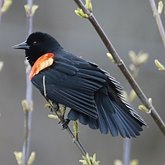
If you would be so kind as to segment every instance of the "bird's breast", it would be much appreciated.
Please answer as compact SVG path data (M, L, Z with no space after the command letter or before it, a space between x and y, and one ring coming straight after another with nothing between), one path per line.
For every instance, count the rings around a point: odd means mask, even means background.
M55 55L52 53L47 53L38 58L32 67L30 73L29 78L30 80L37 74L41 71L47 68L53 64Z

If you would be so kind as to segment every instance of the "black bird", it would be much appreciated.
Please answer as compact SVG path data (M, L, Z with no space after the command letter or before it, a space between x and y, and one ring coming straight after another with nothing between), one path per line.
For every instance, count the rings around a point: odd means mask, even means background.
M114 136L117 136L119 134L123 137L135 137L139 135L142 130L142 126L147 124L145 122L129 104L125 100L122 95L122 88L120 84L108 73L100 68L95 64L78 57L64 50L64 48L53 37L46 33L39 32L35 32L30 35L26 41L13 47L16 49L25 49L25 55L32 68L31 67L31 72L29 77L35 87L39 89L42 95L53 102L64 105L70 108L67 118L74 121L77 120L81 123L85 125L89 125L90 128L95 129L99 129L101 133L105 134L110 133Z

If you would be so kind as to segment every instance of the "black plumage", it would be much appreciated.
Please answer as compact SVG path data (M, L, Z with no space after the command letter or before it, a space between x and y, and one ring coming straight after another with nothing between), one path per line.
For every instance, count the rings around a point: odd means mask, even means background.
M52 65L43 69L37 74L33 76L31 80L35 87L37 87L44 96L46 92L46 97L51 100L59 104L62 104L70 108L68 115L68 120L79 120L79 122L85 125L89 125L90 128L95 129L100 129L100 132L104 134L111 133L113 137L119 134L123 137L135 137L139 135L143 125L146 125L144 121L137 113L125 100L122 95L122 88L120 84L108 73L100 68L95 64L94 64L65 51L57 41L52 37L45 33L37 32L30 35L27 40L21 48L20 44L14 48L25 49L27 59L32 67L36 63L37 59L47 53L54 53L53 61ZM43 86L43 76L45 79L45 83Z

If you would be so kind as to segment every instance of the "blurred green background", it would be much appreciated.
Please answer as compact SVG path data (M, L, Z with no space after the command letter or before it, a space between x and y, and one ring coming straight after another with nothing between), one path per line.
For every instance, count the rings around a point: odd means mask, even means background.
M159 72L154 65L153 60L157 58L164 63L165 52L150 6L149 1L135 0L103 0L99 1L93 0L93 7L95 15L115 47L119 54L128 66L131 62L128 56L128 51L133 50L136 52L143 51L149 53L149 59L145 65L141 68L138 79L138 82L148 97L152 97L153 103L165 121L165 84L164 73ZM23 128L24 116L21 105L21 100L25 98L25 78L24 55L23 51L13 50L11 46L25 40L27 31L26 24L26 17L23 6L27 2L19 0L14 1L9 11L2 16L2 21L0 25L0 60L4 61L4 67L0 74L0 164L7 165L16 165L16 161L13 152L22 150L23 138ZM86 59L96 63L101 67L109 72L124 86L126 90L130 90L130 87L118 68L107 59L106 55L107 51L93 28L87 20L81 19L74 14L76 6L73 0L67 1L57 0L51 0L43 1L35 0L34 3L40 6L34 17L34 27L33 31L41 31L50 33L63 45L65 49ZM64 165L79 164L77 160L81 159L81 154L76 147L72 144L72 140L66 132L61 130L61 128L57 121L52 120L47 117L48 111L44 109L45 102L37 90L34 88L34 106L31 143L31 150L36 152L36 156L35 165L53 165L57 164ZM165 165L165 142L164 137L150 116L144 113L139 112L148 123L148 127L145 128L140 137L133 139L132 146L132 159L138 159L140 165ZM99 131L94 131L84 126L80 126L80 138L89 153L97 153L97 159L100 160L102 165L113 165L114 159L122 159L123 150L122 145L124 140L120 137L113 138L109 135L101 135ZM140 102L138 99L132 104L136 109Z

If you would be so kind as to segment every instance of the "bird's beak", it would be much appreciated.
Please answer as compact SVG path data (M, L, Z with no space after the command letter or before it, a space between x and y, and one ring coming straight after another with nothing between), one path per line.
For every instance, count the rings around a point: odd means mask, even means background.
M22 43L12 46L12 48L17 49L26 49L24 50L29 49L29 47L27 43L26 42L27 41L22 42Z

